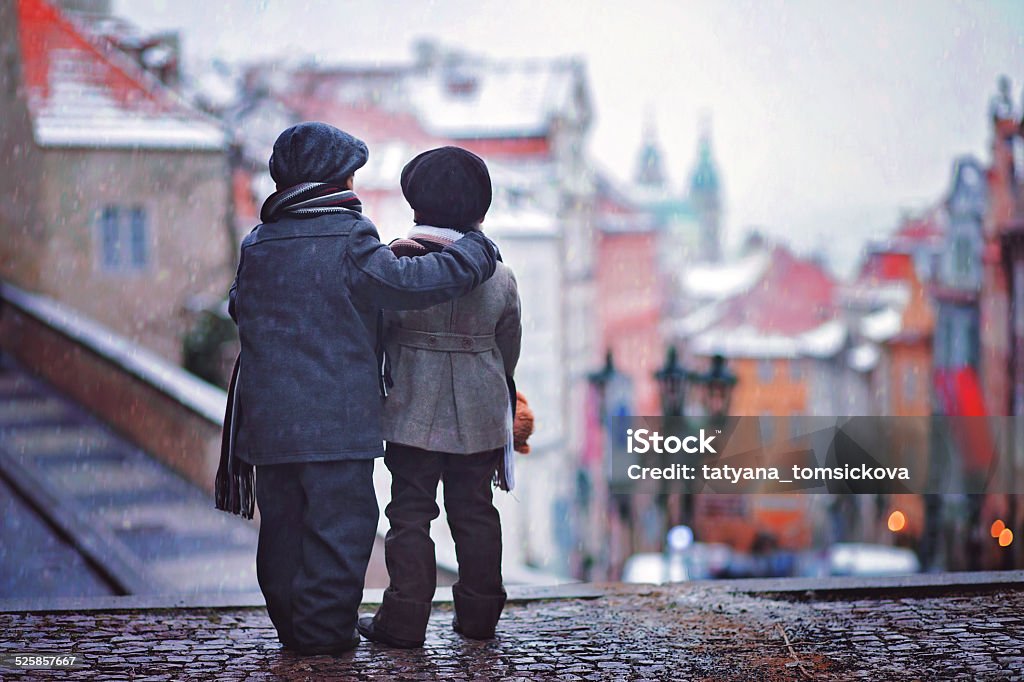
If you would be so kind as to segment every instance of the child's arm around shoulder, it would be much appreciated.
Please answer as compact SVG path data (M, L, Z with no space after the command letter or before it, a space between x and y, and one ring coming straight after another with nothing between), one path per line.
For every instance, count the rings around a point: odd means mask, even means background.
M398 258L389 247L381 243L376 227L368 219L362 218L357 221L349 237L346 266L351 268L349 275L352 296L367 306L394 310L421 309L462 296L491 277L496 269L497 248L481 233L471 233L443 251L412 258Z

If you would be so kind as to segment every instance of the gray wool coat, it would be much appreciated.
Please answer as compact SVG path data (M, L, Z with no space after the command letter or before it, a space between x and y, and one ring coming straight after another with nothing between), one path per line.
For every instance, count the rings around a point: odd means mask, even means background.
M453 454L470 454L504 447L507 436L506 422L510 399L505 375L512 376L519 358L522 332L520 300L515 277L511 268L499 262L493 277L463 297L419 311L388 312L385 316L385 340L393 383L385 402L383 423L385 440L422 449Z

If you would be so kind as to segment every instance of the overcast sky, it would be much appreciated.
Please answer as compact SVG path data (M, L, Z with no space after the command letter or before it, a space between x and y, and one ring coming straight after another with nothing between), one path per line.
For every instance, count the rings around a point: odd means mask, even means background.
M694 161L701 115L706 112L712 123L714 150L724 184L726 239L734 244L750 225L787 238L800 249L824 248L834 257L855 249L865 236L891 230L902 208L919 208L938 200L947 187L953 158L968 152L988 162L989 132L986 106L1001 72L1014 79L1013 100L1020 107L1024 82L1024 2L828 2L813 0L802 2L541 2L491 1L287 2L271 0L120 0L114 10L147 29L180 28L188 60L214 55L233 60L276 55L292 57L311 54L326 62L410 60L413 41L426 35L476 53L498 57L581 56L586 62L596 114L590 150L596 160L624 178L632 174L647 112L653 114L673 184L682 191Z

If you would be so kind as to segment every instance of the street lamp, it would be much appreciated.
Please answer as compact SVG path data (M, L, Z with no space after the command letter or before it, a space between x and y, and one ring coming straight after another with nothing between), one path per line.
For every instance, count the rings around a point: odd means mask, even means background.
M654 373L654 378L658 381L663 417L680 417L684 415L687 383L693 378L693 374L682 366L678 360L678 356L675 346L670 346L668 350L665 365Z
M738 380L736 376L726 365L726 359L722 354L717 354L712 357L710 370L704 375L701 382L705 388L704 402L707 413L717 420L719 420L728 414L734 389Z
M587 374L587 381L597 390L599 398L601 402L601 418L604 419L604 406L603 404L607 387L617 374L614 365L612 350L608 350L606 354L605 363L601 369Z
M674 346L670 346L667 352L665 365L653 374L658 383L664 417L684 417L687 384L694 383L703 389L701 397L705 413L718 420L727 415L731 402L733 392L738 379L728 366L726 358L720 354L712 355L710 369L704 373L693 372L681 365L678 359L678 352Z
M656 371L653 375L658 384L662 410L662 416L664 421L663 430L667 432L671 429L668 421L673 418L680 420L684 415L687 384L695 375L680 364L675 346L669 346L664 366ZM669 481L662 480L659 487L657 503L662 517L671 525L669 509ZM685 523L690 520L686 511L690 495L689 482L684 482L686 499L683 513ZM666 453L661 455L662 460L658 465L663 467L670 462L671 456Z
M688 384L693 383L702 389L700 395L705 412L714 423L719 423L728 412L737 377L727 366L725 357L720 354L713 355L709 370L702 374L687 369L679 362L677 349L671 345L667 351L665 365L653 374L658 383L662 407L663 418L679 418L686 427L686 390ZM690 480L685 480L681 513L683 525L693 526L693 496ZM661 503L664 515L668 516L668 495L662 490Z
M590 496L594 488L589 468L590 457L598 457L603 464L596 469L596 475L600 477L608 456L607 450L610 446L608 430L609 426L609 389L618 382L620 375L615 368L612 351L608 349L603 367L586 375L588 384L593 388L597 399L597 441L600 445L600 453L589 451L577 472L577 499L581 509L591 520L606 519L611 507L621 514L620 506L609 496L604 488L599 488L599 498L593 501ZM591 553L591 544L585 541L580 567L584 578L593 579L592 571L596 568L608 569L616 551L614 535L604 545L593 545L597 550L597 556ZM595 502L594 513L591 512L591 501Z

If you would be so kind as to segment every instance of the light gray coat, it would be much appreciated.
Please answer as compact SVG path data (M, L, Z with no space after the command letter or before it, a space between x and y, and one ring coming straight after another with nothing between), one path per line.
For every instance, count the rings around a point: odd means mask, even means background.
M384 408L384 436L387 441L438 452L470 454L504 447L507 436L506 422L510 399L505 376L512 376L519 357L522 331L520 301L515 277L511 269L499 262L494 276L465 296L421 311L386 312L386 345L392 383Z

